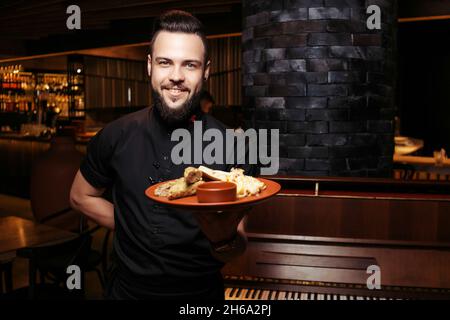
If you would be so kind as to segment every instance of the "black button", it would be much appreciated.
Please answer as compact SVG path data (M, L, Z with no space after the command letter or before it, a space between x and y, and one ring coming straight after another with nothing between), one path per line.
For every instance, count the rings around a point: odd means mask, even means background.
M158 162L154 162L153 165L156 169L159 169L160 168L160 164Z

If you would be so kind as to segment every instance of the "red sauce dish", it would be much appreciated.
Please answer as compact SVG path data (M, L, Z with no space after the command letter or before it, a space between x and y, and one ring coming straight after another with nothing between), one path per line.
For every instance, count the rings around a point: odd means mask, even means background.
M236 200L236 184L231 182L215 181L206 182L198 186L196 191L198 202L203 203L209 203L230 202Z

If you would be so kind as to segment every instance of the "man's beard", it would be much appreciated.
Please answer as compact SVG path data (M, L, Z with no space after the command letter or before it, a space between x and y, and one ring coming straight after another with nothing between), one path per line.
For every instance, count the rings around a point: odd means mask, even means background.
M153 103L158 113L163 121L172 126L180 125L190 119L192 115L196 113L200 108L200 101L201 91L197 92L193 96L189 98L180 106L176 108L171 108L165 103L164 99L157 91L152 88L152 93Z

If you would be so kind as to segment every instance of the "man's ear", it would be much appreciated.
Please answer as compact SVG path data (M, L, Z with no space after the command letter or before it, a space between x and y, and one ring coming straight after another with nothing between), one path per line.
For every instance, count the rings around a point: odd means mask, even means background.
M208 60L205 67L204 74L204 81L207 81L209 77L210 69L210 62L212 61Z
M150 53L148 56L147 66L148 74L149 78L151 75L151 70L152 64L151 66L152 60Z

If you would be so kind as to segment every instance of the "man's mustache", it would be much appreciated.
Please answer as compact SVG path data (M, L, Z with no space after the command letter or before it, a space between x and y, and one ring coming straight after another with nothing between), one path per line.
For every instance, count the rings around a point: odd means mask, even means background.
M190 90L186 87L182 85L163 85L162 88L163 89L169 90L174 89L184 91L188 91Z

